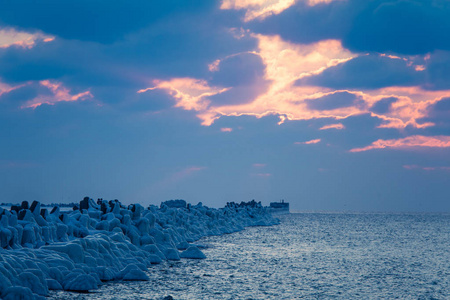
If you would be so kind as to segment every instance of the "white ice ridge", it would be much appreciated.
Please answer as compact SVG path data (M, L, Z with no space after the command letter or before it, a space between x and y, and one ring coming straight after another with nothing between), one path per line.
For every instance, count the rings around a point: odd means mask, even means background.
M164 202L159 207L152 205L145 209L139 204L124 206L119 201L93 200L87 197L73 211L63 212L55 206L50 213L35 200L29 208L28 202L24 201L21 206L12 206L10 210L0 209L0 299L42 299L52 290L88 291L98 288L102 281L121 280L149 280L145 272L153 264L159 263L163 260L178 260L182 258L202 259L206 256L192 243L205 236L218 235L239 231L248 226L267 226L280 223L261 204L254 201L238 204L228 202L226 207L219 209L209 208L201 204L191 205L182 200L172 200Z

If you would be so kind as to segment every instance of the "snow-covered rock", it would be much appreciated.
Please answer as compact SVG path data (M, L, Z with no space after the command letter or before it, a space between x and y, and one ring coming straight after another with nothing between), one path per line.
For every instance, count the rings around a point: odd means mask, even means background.
M199 249L195 246L190 246L187 250L183 251L180 255L181 258L196 259L205 259L206 257L204 253Z
M200 203L196 205L187 204L184 200L164 201L159 208L153 205L145 209L139 203L126 207L117 200L110 201L102 200L96 202L86 196L73 211L63 212L56 206L50 213L35 200L30 206L25 200L20 206L14 206L9 210L0 209L0 299L41 299L51 290L89 291L98 288L102 281L117 280L150 280L144 271L163 260L177 260L181 258L202 259L206 257L199 248L191 243L205 236L217 235L239 231L248 226L274 225L280 223L258 203L228 203L226 207L221 209L208 208Z

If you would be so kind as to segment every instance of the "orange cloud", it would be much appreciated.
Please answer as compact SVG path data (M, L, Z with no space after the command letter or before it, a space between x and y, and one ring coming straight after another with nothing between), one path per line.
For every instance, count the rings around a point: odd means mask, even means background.
M246 9L246 13L244 19L247 22L257 18L262 19L273 14L278 14L291 6L295 4L296 0L223 0L220 8L224 10L234 9L235 10Z
M300 145L305 144L307 145L312 144L316 144L322 141L320 140L322 139L313 139L313 140L302 142L296 142L293 144Z
M271 82L268 91L258 96L252 103L217 106L212 106L197 115L202 119L204 125L209 125L222 115L231 116L252 115L258 118L269 115L278 115L282 118L280 124L285 120L295 120L334 116L334 113L317 111L313 112L306 107L305 99L317 98L337 92L318 87L310 87L294 86L294 82L300 78L320 73L327 68L345 62L356 55L343 48L340 41L328 40L308 45L298 45L283 41L279 36L252 35L258 42L258 51L252 53L260 56L266 67L264 79ZM360 111L350 108L340 108L339 117L346 117ZM216 60L214 68L219 65Z
M269 83L269 87L252 101L244 103L220 104L211 103L208 97L228 91L233 88L210 86L207 81L193 78L174 78L167 81L155 81L153 87L137 91L142 92L154 89L164 89L176 100L176 106L184 109L197 111L197 117L202 120L202 125L209 126L217 119L223 116L241 116L246 115L258 118L270 115L276 115L280 117L279 125L288 120L307 120L321 118L333 118L338 121L355 115L368 114L381 120L380 128L395 128L400 130L409 126L417 128L423 128L434 126L433 122L420 123L419 120L427 116L429 106L439 101L444 97L450 97L450 90L433 91L425 90L420 87L402 87L394 86L386 88L367 90L334 90L327 88L315 86L298 86L294 84L298 79L319 74L328 68L338 65L358 56L343 47L339 40L327 40L305 45L291 43L283 40L277 35L269 36L241 31L242 35L248 35L256 39L258 43L258 47L255 51L249 52L260 57L265 67L264 79ZM342 107L326 110L314 110L309 108L307 104L326 96L344 92L355 95L358 100L358 105ZM379 114L369 111L376 102L387 97L395 97L399 100L391 104L391 108L387 113ZM241 52L215 61L208 66L211 72L219 70L221 61ZM332 128L340 129L340 125L336 127L326 127L321 130ZM390 59L403 59L398 56Z
M47 80L44 80L39 82L41 86L43 86L47 88L51 91L53 95L49 96L39 96L31 100L26 102L25 104L21 106L22 109L27 108L32 108L34 109L39 106L43 104L53 105L56 103L61 102L82 101L93 97L93 95L88 91L72 95L69 89L65 87L59 82Z
M404 149L422 147L445 148L450 147L450 136L425 136L415 135L400 139L384 140L380 139L374 142L370 145L362 148L355 148L350 150L350 152L359 152L377 149L391 148L398 149Z
M222 131L220 132L231 132L234 130L232 128L228 128L227 127L219 129Z
M331 124L323 126L318 130L323 130L334 129L341 130L345 129L345 127L342 123L339 123L335 124Z
M30 49L35 46L36 41L40 40L44 42L49 42L54 41L55 37L41 33L37 32L38 33L30 33L22 31L17 31L11 28L4 29L0 29L0 48L7 48L13 46L15 46L23 48Z
M188 110L193 110L207 112L210 102L207 97L222 93L228 90L228 88L210 87L206 81L192 78L174 78L168 81L162 81L156 80L153 82L155 86L137 91L137 93L143 93L151 90L160 89L167 91L176 101L175 107L179 107Z
M312 6L320 4L329 3L337 0L223 0L220 8L225 10L230 9L238 10L245 9L246 13L244 19L245 23L246 22L256 19L263 19L273 14L278 14L282 12L290 7L296 3L301 1L305 2L309 5Z

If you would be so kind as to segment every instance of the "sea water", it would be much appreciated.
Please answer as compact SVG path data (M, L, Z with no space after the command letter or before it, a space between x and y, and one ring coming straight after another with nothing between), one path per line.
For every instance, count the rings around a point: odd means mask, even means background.
M252 227L240 232L222 236L204 238L198 242L209 247L203 251L208 258L203 260L183 260L176 262L166 261L147 270L151 281L141 282L112 282L104 284L99 290L89 294L81 294L66 292L52 292L50 298L57 299L161 299L169 295L176 299L403 299L450 299L450 214L324 213L300 213L278 216L282 221L280 225L269 227Z

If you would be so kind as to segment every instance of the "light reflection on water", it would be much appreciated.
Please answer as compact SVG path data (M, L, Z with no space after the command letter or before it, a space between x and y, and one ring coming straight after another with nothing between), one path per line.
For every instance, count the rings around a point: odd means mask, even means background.
M179 262L165 262L149 269L150 282L107 283L93 294L78 294L63 292L52 293L53 299L161 299L169 294L175 299L378 299L450 299L450 216L441 214L343 214L309 213L279 216L283 224L271 227L254 227L238 233L216 237L203 238L200 242L209 246L204 252L208 258L204 260L183 260Z

